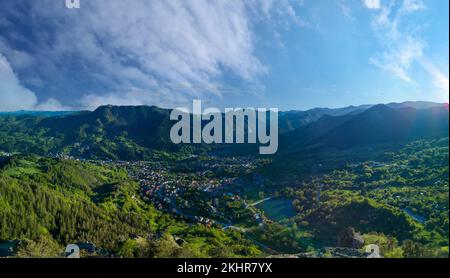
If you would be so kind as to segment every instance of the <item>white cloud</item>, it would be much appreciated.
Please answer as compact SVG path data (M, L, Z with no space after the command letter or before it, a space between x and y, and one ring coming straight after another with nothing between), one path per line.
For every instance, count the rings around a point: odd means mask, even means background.
M421 59L420 62L422 65L434 79L435 86L448 94L449 92L449 80L448 75L446 75L441 71L432 63L429 60L425 59Z
M404 0L402 9L407 12L412 12L425 9L425 6L421 1L417 0Z
M346 17L347 19L351 21L355 21L356 20L354 16L352 14L351 8L344 2L340 1L336 1L337 6L338 6L341 11L342 15Z
M62 106L56 99L49 99L45 102L39 103L36 94L23 86L13 70L8 60L0 52L0 111L5 111L32 110L53 111L70 110L70 108Z
M422 1L416 0L403 0L402 4L394 11L395 1L389 1L386 5L380 6L380 12L373 18L372 25L375 33L384 49L383 53L369 59L370 63L390 73L394 76L408 82L414 82L409 72L413 62L419 65L429 73L436 87L448 94L449 90L449 78L441 71L426 57L425 52L427 45L425 41L421 39L417 31L418 28L407 28L401 29L402 23L407 20L410 13L423 10L426 8Z
M378 67L379 67L406 81L411 82L411 79L408 73L408 71L412 63L423 56L424 43L418 40L411 37L407 37L400 43L394 43L383 53L381 57L375 57L370 58L370 62Z
M67 106L63 106L58 100L51 98L45 101L40 103L33 108L33 110L46 111L69 111L73 109L73 108Z
M198 95L198 90L189 88L207 88L212 91L203 90L203 95L221 96L220 87L225 76L231 76L240 83L257 84L260 77L268 72L268 68L258 58L255 52L256 39L253 30L258 21L271 21L274 25L305 24L296 14L295 7L301 5L303 1L278 0L240 1L219 0L215 1L201 0L190 1L178 0L135 0L131 1L115 0L84 1L80 10L68 10L62 5L55 5L53 0L37 0L30 3L31 16L37 21L43 20L50 26L44 30L38 30L37 38L41 38L35 46L34 55L40 65L51 71L51 76L64 81L66 72L58 70L60 63L67 57L75 57L84 68L82 72L91 72L90 76L100 89L88 89L80 105L86 105L86 100L91 100L97 103L112 101L123 104L131 104L135 103L172 105L171 101L180 102ZM179 86L183 86L184 90L176 90Z
M373 19L372 24L374 31L379 40L381 45L384 49L384 52L374 57L371 57L369 61L376 66L407 82L412 82L409 71L413 63L423 59L425 49L428 45L418 35L414 30L401 28L402 23L407 20L408 13L425 8L421 2L414 0L404 0L401 6L395 10L395 1L389 1L386 5L380 6L380 11Z
M25 88L21 85L8 60L0 53L0 111L13 111L30 109L34 107L37 103L37 98L35 94L31 91Z
M380 0L363 0L364 5L369 9L380 9L381 5Z

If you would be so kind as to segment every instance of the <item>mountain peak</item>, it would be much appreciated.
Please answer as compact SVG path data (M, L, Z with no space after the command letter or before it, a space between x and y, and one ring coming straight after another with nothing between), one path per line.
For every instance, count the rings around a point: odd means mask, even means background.
M375 105L368 109L368 111L371 110L378 111L382 111L393 110L395 109L393 109L388 106L384 104L379 104Z

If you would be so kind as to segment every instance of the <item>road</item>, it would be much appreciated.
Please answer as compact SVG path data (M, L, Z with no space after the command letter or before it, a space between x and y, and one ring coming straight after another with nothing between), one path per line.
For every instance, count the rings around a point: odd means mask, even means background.
M250 204L247 204L246 206L247 208L251 206L255 206L261 203L269 200L273 198L272 197L268 197L268 198L263 199Z

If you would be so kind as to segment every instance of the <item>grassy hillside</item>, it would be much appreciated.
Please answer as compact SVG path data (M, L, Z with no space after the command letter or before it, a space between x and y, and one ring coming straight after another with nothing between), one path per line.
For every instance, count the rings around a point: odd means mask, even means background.
M108 166L101 166L83 162L32 157L15 156L2 161L0 172L0 240L21 240L22 243L18 254L39 256L37 248L45 249L45 246L54 246L49 250L43 250L44 256L60 256L66 244L89 241L108 254L118 256L143 256L147 257L196 256L206 257L213 256L256 256L261 252L243 237L239 232L233 231L224 232L218 229L194 225L190 225L159 212L140 198L138 186L123 170ZM184 243L174 243L174 237L182 238ZM169 245L163 248L158 245Z
M290 185L277 189L276 187L271 189L277 191L273 195L293 199L292 203L298 214L288 223L294 223L299 231L308 231L315 242L329 247L337 244L337 235L349 226L364 234L375 234L384 238L390 238L392 244L385 253L394 252L395 247L397 250L395 256L448 256L448 201L449 201L448 168L448 137L439 140L424 141L423 140L410 143L401 148L391 152L386 152L383 156L378 156L378 160L364 160L356 162L350 157L342 157L341 163L347 161L347 165L310 173L309 176L292 175ZM405 253L401 255L397 251L404 251ZM415 248L414 253L408 248ZM272 176L278 180L280 177Z

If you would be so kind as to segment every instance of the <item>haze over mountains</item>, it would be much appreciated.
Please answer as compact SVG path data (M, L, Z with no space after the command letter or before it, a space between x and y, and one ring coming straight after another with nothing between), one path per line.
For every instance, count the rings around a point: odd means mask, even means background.
M159 150L166 151L179 151L182 146L173 144L169 137L170 129L174 123L169 120L170 110L151 106L108 106L102 106L91 112L87 111L73 112L69 114L38 112L7 113L6 118L15 119L7 121L0 125L0 132L12 136L14 132L23 131L30 136L42 136L58 142L49 147L49 151L56 152L66 151L73 152L80 144L84 146L83 151L77 151L73 154L101 157L128 159L144 158L137 154L144 150L149 151ZM280 152L316 147L328 147L345 148L358 145L448 137L449 112L448 105L428 102L406 102L389 104L353 106L338 109L318 108L305 111L281 112L279 116L280 136ZM22 151L40 147L21 142L17 144L6 144L3 151ZM239 150L245 153L254 148L248 146L247 151ZM206 147L196 145L196 149ZM4 124L9 122L12 126Z
M342 116L348 114L355 115L361 113L376 105L369 105L350 106L342 108L315 108L305 111L296 111L294 110L280 113L280 118L284 118L284 121L280 121L280 131L286 131L291 130L308 124L318 120L324 115L335 116ZM408 102L396 103L390 103L385 105L389 107L397 109L398 108L406 108L408 107L418 109L423 109L435 107L439 107L446 106L446 104L440 103L421 101L406 101Z
M401 141L417 139L421 139L438 138L448 136L448 106L444 105L437 105L433 106L429 104L425 105L421 104L415 108L406 104L391 104L389 105L379 105L373 106L365 110L354 110L342 116L336 116L324 115L320 119L305 126L291 131L281 136L281 142L280 146L291 149L296 147L319 144L334 147L348 147L360 144L366 144Z

